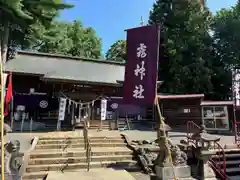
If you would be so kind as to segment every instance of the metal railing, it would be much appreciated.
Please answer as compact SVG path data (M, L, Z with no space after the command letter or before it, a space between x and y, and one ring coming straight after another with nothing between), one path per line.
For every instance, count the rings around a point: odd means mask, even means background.
M212 168L218 175L220 179L225 180L229 179L228 178L226 174L226 158L224 149L218 142L214 142L214 143L213 147L215 151L216 149L216 156L215 154L214 158L211 158L208 163ZM192 135L197 132L199 132L201 131L201 127L196 124L192 121L187 121L187 139L188 143L192 143L195 144L196 148L198 146L197 141L192 139Z
M216 171L214 172L218 172L218 176L219 175L221 179L227 180L228 178L226 174L226 161L225 152L223 148L218 142L214 142L214 149L217 150L214 160L213 158L208 162L211 162L213 166L211 167Z
M84 147L86 151L86 155L87 171L91 170L90 169L91 155L92 152L91 149L90 141L88 133L88 126L86 121L88 120L84 120L84 127L83 131L84 141Z

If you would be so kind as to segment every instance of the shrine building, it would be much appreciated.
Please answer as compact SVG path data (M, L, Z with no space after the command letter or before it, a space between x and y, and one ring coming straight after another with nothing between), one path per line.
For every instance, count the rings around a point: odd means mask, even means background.
M100 118L100 101L104 96L107 100L107 112L106 121L113 121L117 119L126 119L148 125L151 124L158 124L157 116L157 112L154 106L146 107L142 107L135 105L125 105L122 99L123 93L123 86L125 70L125 66L124 62L117 62L106 60L99 60L51 54L19 51L16 56L8 61L5 66L5 73L12 73L13 93L13 100L12 117L16 122L23 118L27 121L32 118L37 123L44 124L44 130L47 127L55 127L58 118L59 104L59 97L67 98L68 103L66 108L65 119L62 123L63 126L72 127L76 119L80 119L87 115L91 121L99 122ZM174 129L185 128L187 119L199 124L204 123L209 130L223 130L228 131L232 129L233 115L233 105L232 101L210 102L203 101L205 95L201 94L169 95L158 94L162 111L167 123ZM24 117L20 116L16 113L21 111L25 113ZM161 86L158 90L161 91Z

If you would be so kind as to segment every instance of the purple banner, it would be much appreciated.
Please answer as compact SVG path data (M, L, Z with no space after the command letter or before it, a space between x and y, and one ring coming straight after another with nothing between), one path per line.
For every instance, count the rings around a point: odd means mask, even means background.
M154 26L145 26L127 30L127 63L125 69L124 94L124 102L127 104L147 105L151 105L155 103L156 87L157 75L158 63L159 41L159 30L158 26L152 25Z

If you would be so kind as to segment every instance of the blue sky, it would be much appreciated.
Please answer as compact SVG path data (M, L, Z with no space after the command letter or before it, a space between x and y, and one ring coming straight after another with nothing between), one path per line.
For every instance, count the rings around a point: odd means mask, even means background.
M67 21L80 20L83 24L84 27L90 27L94 28L96 32L98 37L102 38L102 51L104 55L109 48L116 40L125 39L126 35L124 31L125 29L134 27L139 26L141 17L142 16L145 23L147 23L150 10L155 0L65 0L65 1L75 5L75 8L68 10L63 11L60 18ZM227 8L233 6L238 0L207 0L208 6L212 12L216 12L218 10L222 8Z

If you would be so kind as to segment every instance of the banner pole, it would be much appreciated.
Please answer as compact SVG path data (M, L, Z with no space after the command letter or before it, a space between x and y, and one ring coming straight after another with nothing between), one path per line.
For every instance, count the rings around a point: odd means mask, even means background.
M160 130L161 128L163 129L162 134L162 135L166 141L165 141L168 154L169 161L172 167L173 173L173 177L174 179L172 180L177 180L176 173L175 175L174 167L173 163L172 156L169 146L169 144L166 133L164 125L165 125L165 120L163 116L162 115L159 103L157 91L158 87L157 88L158 84L158 71L157 74L156 82L155 97L155 103L157 107L157 114L158 112L160 122L158 132L159 130L159 133L157 133L158 137L157 137L160 142ZM158 24L158 50L157 59L159 62L160 46L160 27Z

